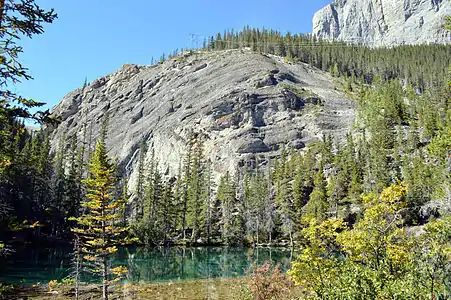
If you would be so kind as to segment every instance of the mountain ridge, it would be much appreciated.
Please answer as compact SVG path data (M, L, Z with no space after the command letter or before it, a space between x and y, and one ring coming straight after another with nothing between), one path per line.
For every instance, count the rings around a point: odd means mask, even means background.
M394 0L337 0L316 12L313 18L313 35L319 38L330 40L338 40L353 43L357 43L375 47L400 45L404 44L451 43L451 35L443 27L443 20L446 16L451 14L451 2L443 0L406 0L402 1Z
M110 119L107 144L113 157L117 157L130 178L129 189L134 186L137 174L136 167L141 142L147 143L146 159L150 160L153 150L162 170L167 174L175 175L186 150L191 133L203 134L205 155L212 163L213 173L217 176L227 171L234 173L237 166L252 165L258 160L261 164L268 164L267 159L278 155L284 144L299 149L313 142L321 140L324 134L332 134L338 139L343 139L354 121L354 102L342 92L337 91L331 75L306 64L291 64L276 56L256 54L249 50L228 50L207 53L190 52L153 66L125 65L115 72L92 82L84 88L69 93L53 110L53 114L60 117L61 122L53 132L52 147L56 150L58 142L64 137L77 136L78 141L83 141L84 126L93 141L98 136L102 118L108 110Z

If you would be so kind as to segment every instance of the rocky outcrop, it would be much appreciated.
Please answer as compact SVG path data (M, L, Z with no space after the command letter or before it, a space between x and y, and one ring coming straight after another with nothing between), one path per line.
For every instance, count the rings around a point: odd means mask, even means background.
M140 143L145 142L149 149L153 147L160 167L165 174L175 174L186 149L187 141L192 132L202 134L204 141L205 154L212 162L213 172L217 175L226 171L234 172L237 166L255 163L256 159L263 164L280 152L281 146L287 144L299 149L322 138L324 133L329 133L341 140L349 130L354 120L353 102L344 94L336 90L331 75L304 64L287 64L280 57L260 55L246 50L230 50L222 52L187 54L153 66L124 65L117 72L91 82L87 87L69 93L53 110L53 114L60 117L63 122L53 131L52 146L54 150L63 135L70 137L76 135L79 141L83 141L83 131L87 132L88 140L93 141L98 135L103 116L108 112L109 120L107 148L112 156L118 158L120 164L130 177L129 186L132 190L135 186L136 170ZM147 157L152 156L148 150Z
M445 0L336 0L316 13L313 18L313 34L319 38L339 40L354 43L360 43L372 46L388 46L406 44L451 43L451 34L443 29L443 21L446 16L451 14L451 1Z

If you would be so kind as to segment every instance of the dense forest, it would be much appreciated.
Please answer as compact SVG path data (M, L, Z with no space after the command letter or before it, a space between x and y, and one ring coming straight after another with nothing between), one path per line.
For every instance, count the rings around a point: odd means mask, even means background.
M375 79L380 78L384 80L397 79L401 80L405 83L420 89L430 86L439 86L444 83L448 73L448 67L451 62L451 48L447 45L438 44L420 45L406 45L391 47L370 48L362 45L333 41L318 40L314 36L307 34L294 34L288 33L284 35L277 31L265 29L251 28L247 26L240 31L227 31L205 39L201 48L202 51L219 51L233 49L249 48L258 53L270 54L285 57L286 61L294 63L301 62L309 64L338 76L359 78L366 83L370 83ZM167 57L174 57L178 55L180 51L176 50ZM163 55L160 60L164 60L167 56Z
M449 245L450 228L448 219L451 197L451 86L448 67L451 63L451 47L447 45L405 46L371 49L364 46L316 40L310 35L282 35L275 31L246 28L240 32L226 32L206 40L198 51L216 51L248 47L256 52L281 56L289 63L305 62L332 73L342 87L358 103L358 120L344 142L339 143L331 135L301 151L285 148L269 166L259 167L259 156L254 157L256 167L244 166L233 175L224 173L218 182L214 182L210 163L203 155L204 136L194 132L186 145L177 176L163 174L156 159L145 160L143 154L137 159L138 179L133 191L127 190L127 177L107 153L105 143L108 132L108 113L104 118L100 137L84 132L81 142L74 135L62 138L55 154L50 147L51 132L45 125L39 130L28 130L23 119L34 119L44 124L58 121L50 118L48 112L31 113L29 109L43 105L11 93L11 82L29 78L24 68L14 62L22 48L13 43L15 30L29 36L42 33L42 23L52 22L56 14L38 9L32 1L24 1L25 5L10 5L1 33L2 46L9 59L1 60L0 141L0 228L1 254L6 256L16 243L61 243L74 240L74 267L78 275L82 263L104 279L103 298L108 298L108 284L127 270L120 267L109 268L108 256L117 251L117 246L134 243L152 246L221 244L231 246L271 244L302 247L302 254L290 272L296 283L303 284L320 298L336 299L351 281L355 298L393 296L396 288L408 286L398 297L417 295L419 287L428 288L432 298L449 296ZM420 244L414 245L405 228L425 230ZM17 28L16 14L30 21ZM417 270L421 284L412 280L413 270ZM375 248L367 243L386 241ZM142 144L140 154L145 153L146 144ZM327 279L320 275L327 271ZM340 271L347 276L339 278Z
M335 144L332 136L325 136L322 142L311 145L306 152L287 148L282 150L280 158L272 162L269 168L242 168L235 177L225 173L217 184L213 181L209 163L204 157L202 147L203 136L194 134L189 142L177 176L168 178L163 175L156 160L145 161L143 156L139 157L137 167L139 172L133 204L126 201L122 210L123 225L131 225L137 236L147 245L158 245L183 241L237 245L267 243L279 239L286 239L292 244L302 226L298 222L305 213L322 219L338 215L351 221L357 219L361 193L376 192L399 180L409 184L407 199L410 208L405 217L409 225L423 224L429 217L440 213L440 200L449 199L449 148L441 146L449 140L449 98L441 98L442 93L426 92L419 96L413 89L406 89L397 81L381 81L372 86L352 85L359 105L359 127L349 134L345 144ZM13 131L11 137L10 154L15 160L2 172L4 206L9 208L9 222L32 224L38 222L40 226L31 230L25 230L33 239L65 237L69 234L70 217L77 217L87 188L82 182L88 175L88 163L91 157L89 139L85 132L83 141L78 142L75 138L62 138L57 153L50 153L49 134L42 130L19 134ZM114 189L115 198L127 198L131 196L125 187L128 179L120 177L120 170L116 170L117 182ZM143 143L141 153L146 153ZM427 206L433 199L435 204ZM257 155L255 165L259 165Z

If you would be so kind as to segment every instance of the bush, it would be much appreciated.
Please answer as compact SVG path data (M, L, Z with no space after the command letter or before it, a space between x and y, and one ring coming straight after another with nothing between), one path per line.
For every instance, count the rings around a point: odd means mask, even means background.
M280 264L277 264L274 268L271 261L266 261L263 265L259 267L254 264L252 264L249 271L251 271L249 278L248 284L249 288L253 295L255 300L264 300L276 298L285 299L284 295L292 289L294 283L289 277L284 274L280 273Z
M365 209L362 218L350 229L343 219L332 219L321 222L312 218L308 227L303 228L304 244L300 254L292 265L292 269L288 272L296 285L304 289L304 293L315 299L451 299L451 243L451 217L445 217L428 223L424 228L424 232L419 236L409 234L405 228L402 216L407 206L405 200L407 192L407 185L401 182L384 189L379 196L372 194L362 195L362 201Z

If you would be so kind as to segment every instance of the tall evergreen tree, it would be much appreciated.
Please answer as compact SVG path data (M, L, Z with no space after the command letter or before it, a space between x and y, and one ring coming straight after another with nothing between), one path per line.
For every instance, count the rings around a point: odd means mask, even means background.
M90 270L95 274L100 274L102 281L102 291L103 299L108 299L109 295L108 289L113 282L127 270L123 267L117 267L113 268L110 266L109 259L117 250L117 246L126 244L132 242L127 236L128 228L116 225L120 222L120 216L117 211L123 205L124 199L114 199L112 192L117 181L115 177L115 167L106 153L104 139L99 139L97 143L96 148L88 167L89 171L89 177L83 181L87 187L86 201L82 202L82 206L86 208L86 212L77 218L71 218L79 225L72 231L81 237L82 246L82 250L84 254L84 261L90 264Z

